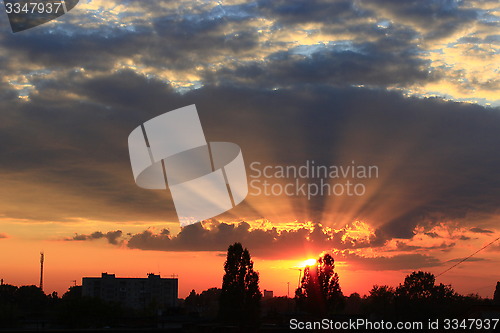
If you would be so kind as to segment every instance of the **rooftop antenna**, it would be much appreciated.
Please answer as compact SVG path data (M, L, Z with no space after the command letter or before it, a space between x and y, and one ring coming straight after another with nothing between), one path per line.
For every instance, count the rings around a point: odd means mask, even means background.
M44 257L44 253L42 250L40 253L40 280L39 287L43 292L43 271Z

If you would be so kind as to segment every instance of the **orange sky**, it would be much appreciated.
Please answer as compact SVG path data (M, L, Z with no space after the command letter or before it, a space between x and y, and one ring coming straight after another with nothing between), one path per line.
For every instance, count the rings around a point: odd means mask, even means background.
M99 276L103 272L113 273L120 277L145 277L148 272L159 273L164 277L170 277L173 273L179 276L179 297L185 298L193 288L198 292L213 287L221 287L225 253L204 251L198 252L180 252L146 251L108 244L104 240L86 241L66 241L56 236L47 236L51 228L44 225L15 223L11 225L10 231L18 230L14 234L0 240L0 252L2 256L0 263L0 277L7 283L17 285L38 285L39 277L39 251L44 250L45 257L44 291L48 293L56 290L61 296L76 280L79 285L83 276ZM467 262L436 280L451 285L460 293L478 293L485 297L491 297L498 277L498 270L491 270L490 258L498 258L498 252L488 252L489 261L480 262ZM297 253L296 259L278 260L258 258L254 256L255 268L260 274L260 289L273 290L276 296L285 296L287 292L287 282L290 282L290 295L292 296L297 285L299 276L299 270L305 259L314 258L314 254ZM344 294L348 295L354 291L366 295L374 284L386 284L396 287L411 270L365 270L359 265L340 260L338 255L336 267ZM436 274L448 267L432 267L427 270ZM29 236L24 232L31 229L33 233ZM474 247L462 249L470 252ZM37 229L43 233L37 236Z
M248 248L260 273L261 289L273 290L276 295L287 295L287 282L292 296L297 285L300 263L325 251L333 252L344 293L366 294L374 284L398 285L413 269L440 273L500 236L499 188L500 109L498 71L498 7L496 1L378 1L335 2L331 1L257 1L147 1L85 0L67 14L40 27L13 34L6 19L0 25L0 278L12 285L39 284L39 251L45 251L45 292L64 293L73 281L107 272L120 277L145 277L148 272L179 276L179 297L221 285L226 247L236 240ZM324 195L308 198L298 195L250 195L235 208L213 220L180 229L170 191L148 191L137 186L131 172L127 137L134 128L160 114L196 103L206 140L236 143L241 148L249 180L267 180L254 175L250 164L299 166L310 160L324 165L374 165L380 170L378 176L359 180L367 189L362 196ZM500 248L499 241L437 279L463 294L476 293L490 298L500 277ZM269 177L274 186L295 182L296 177ZM320 179L303 177L310 184Z

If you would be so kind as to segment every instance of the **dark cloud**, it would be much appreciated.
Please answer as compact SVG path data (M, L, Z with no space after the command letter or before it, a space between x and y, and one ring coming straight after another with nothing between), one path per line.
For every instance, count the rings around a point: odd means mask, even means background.
M23 67L37 65L41 65L50 70L70 68L84 68L88 70L106 70L113 66L114 62L122 58L136 55L144 40L151 31L138 30L133 32L121 29L103 28L87 31L81 31L70 28L75 30L75 34L68 34L63 31L55 32L48 32L44 29L32 29L23 34L7 35L3 36L2 45L16 55L16 61L14 65L21 63Z
M476 233L484 233L489 234L493 233L493 231L485 229L483 229L478 227L474 227L470 229L471 232Z
M368 0L356 1L338 0L334 1L322 0L277 0L259 0L258 3L260 15L275 19L277 27L306 23L323 23L322 29L328 29L328 25L335 24L341 24L348 28L363 22L363 17L381 21L390 20L394 24L411 25L419 31L426 40L448 36L475 20L478 16L479 10L472 8L464 8L458 1L450 0L433 0L411 1L389 0Z
M424 60L426 50L422 48L421 32L409 23L426 30L425 39L448 35L477 18L478 9L463 8L454 1L401 1L393 0L352 2L348 1L305 0L281 1L260 0L236 5L210 5L199 3L183 3L173 7L162 1L149 2L127 1L131 11L120 15L129 19L126 25L88 23L95 19L91 14L84 17L88 25L83 29L66 17L53 29L33 29L21 34L5 34L1 41L6 51L4 69L11 73L22 71L32 76L31 71L84 69L88 71L110 71L120 64L133 61L135 67L179 71L198 76L198 67L206 71L204 81L248 82L269 88L300 83L347 85L372 85L383 87L394 85L402 87L435 79L437 74L430 73L429 61ZM305 57L294 54L297 41L273 40L273 34L282 31L293 32L297 23L322 23L317 27L312 27L308 33L339 35L346 34L350 36L323 42L327 47ZM263 18L276 23L262 31L256 21ZM495 35L485 37L485 43L494 40ZM348 42L354 45L346 50L342 44ZM492 89L496 84L478 82ZM220 68L216 75L207 75ZM341 45L333 49L328 44ZM143 12L131 12L140 8ZM378 22L385 22L381 27Z
M117 230L115 231L110 231L106 233L103 233L99 231L97 231L93 233L85 235L86 234L77 234L73 237L69 239L65 240L72 241L85 241L87 240L106 239L110 244L117 245L122 242L119 240L122 235L122 231L121 230Z
M336 211L348 221L367 219L375 224L377 236L371 244L381 244L394 237L412 238L415 226L457 219L471 228L468 216L481 213L488 217L496 212L500 196L499 159L496 149L500 143L500 118L498 110L434 99L405 98L401 93L386 91L385 86L407 87L437 79L422 51L421 34L414 26L427 27L437 35L445 35L471 20L475 12L446 1L281 1L261 1L233 6L180 4L167 10L169 3L128 1L131 8L142 7L151 13L131 19L133 13L126 12L132 24L125 26L103 24L82 29L74 26L68 14L54 27L0 36L4 52L1 65L7 81L0 83L0 148L1 212L5 217L34 220L68 221L82 218L112 221L159 221L176 222L176 215L168 191L149 191L138 188L132 179L127 148L127 135L141 123L166 111L196 103L208 140L233 141L241 146L246 162L301 165L306 159L325 164L344 164L352 161L380 167L381 178L372 182L372 193L362 198L338 198ZM324 219L332 198L318 197L308 202L303 198L286 198L292 211L280 204L280 198L263 198L275 208L274 217L262 208L260 198L249 198L233 212L233 218L274 218L286 211L301 221L311 220L338 227L340 218ZM147 66L155 73L170 69L199 74L202 88L180 95L169 83L169 77L144 76L131 70L116 71L123 60L138 71ZM271 38L274 33L295 32L299 24L319 22L308 33L347 33L351 37L310 46ZM28 101L18 100L13 76L24 75L33 87ZM259 18L266 18L276 23L260 32ZM403 19L390 20L391 13Z
M403 241L396 241L396 249L393 251L404 251L408 252L423 251L435 250L448 251L455 247L456 243L443 243L439 245L429 246L424 246L410 245Z
M280 51L270 54L266 59L243 63L225 67L218 71L206 71L204 81L249 85L253 84L266 87L287 87L298 84L327 84L339 86L354 85L384 86L395 85L402 87L418 82L432 81L438 78L438 74L431 71L430 63L421 56L422 52L417 43L418 36L416 32L406 27L395 25L382 29L373 24L362 23L353 25L335 25L324 28L323 32L333 34L349 32L356 36L363 36L349 41L333 41L327 44L292 47L285 51Z
M260 15L267 17L271 17L277 20L280 25L317 22L328 23L336 22L349 23L346 21L361 17L366 16L370 13L356 6L353 1L343 0L332 1L324 0L258 0L257 2Z
M396 20L402 23L406 22L414 25L424 32L424 37L429 39L440 38L448 36L475 20L478 16L478 10L470 8L463 8L460 1L448 0L429 0L411 1L389 0L362 0L360 4L375 11L381 16Z
M411 22L429 30L428 38L449 34L475 18L477 10L463 8L450 1L405 1L383 0L354 2L350 1L303 0L283 1L258 0L260 1L227 6L223 5L211 6L199 3L183 3L174 8L163 1L144 3L133 1L125 2L132 7L125 15L129 20L127 25L99 24L83 29L71 22L62 20L56 29L33 29L21 34L2 36L1 43L8 52L3 66L6 73L24 73L36 82L36 75L43 77L52 70L67 71L109 72L125 64L133 63L130 67L146 69L152 77L163 71L175 71L181 76L200 76L203 84L240 84L271 88L302 84L325 84L338 86L359 85L378 87L407 87L432 81L450 74L442 68L432 68L422 44L422 34L407 22ZM324 40L319 44L297 46L297 40L283 41L273 35L281 31L305 30L308 34L349 35L338 39ZM470 79L471 85L493 90L499 82ZM319 27L308 29L294 27L299 23L322 23ZM263 29L255 21L264 18L276 23ZM391 13L400 19L388 20L386 16ZM496 37L492 35L485 38L485 42L494 41ZM143 12L131 12L141 7ZM170 80L163 75L162 80Z
M233 69L225 68L219 71L206 73L205 80L212 82L221 82L246 85L253 84L269 87L287 87L295 85L314 84L326 84L338 86L353 85L387 86L393 84L403 87L418 82L429 81L436 78L429 73L428 63L417 56L412 47L402 48L398 51L387 47L384 43L363 43L353 45L346 49L342 47L326 47L309 55L295 54L295 50L283 51L271 55L264 61L243 64Z
M139 124L166 111L191 104L197 105L207 138L211 141L231 141L241 146L247 166L253 161L271 164L301 165L306 160L315 160L317 164L346 164L354 160L359 164L379 166L381 178L372 182L373 193L369 197L355 198L340 197L343 203L338 212L349 214L350 222L358 218L371 220L379 227L380 240L395 237L411 237L415 225L453 219L466 220L470 214L492 214L497 210L500 194L499 157L495 150L500 144L500 113L495 109L434 99L406 98L397 93L365 88L336 88L318 85L297 87L272 91L260 87L207 86L182 95L160 81L146 78L127 70L112 75L89 78L82 74L73 74L56 81L45 80L37 85L37 93L31 95L29 102L2 100L2 120L0 148L4 196L2 212L10 217L61 221L81 217L113 221L134 220L177 221L168 192L142 190L134 184L130 169L127 145L128 134ZM307 210L296 210L298 220L308 219L334 225L339 221L322 221L322 214L327 204L325 197L317 197L310 201L300 197L286 199L304 203ZM254 198L249 197L243 207L260 208ZM16 202L31 202L29 206L20 207ZM270 197L266 201L278 203L280 199ZM256 217L271 218L260 212ZM37 195L42 187L44 196ZM244 213L235 209L236 216Z
M268 230L258 229L251 229L249 224L245 222L230 224L212 221L203 225L199 223L184 227L179 234L172 236L168 229L163 229L156 233L149 229L137 234L129 234L129 238L126 243L128 247L135 249L159 251L210 251L225 252L231 243L240 242L251 251L253 257L268 259L295 259L318 254L326 251L334 253L335 260L348 262L352 270L364 269L362 270L405 270L439 266L443 264L432 256L420 254L400 254L389 256L365 257L351 251L375 245L375 236L368 240L358 241L348 237L343 239L346 233L346 229L334 231L328 230L317 224L311 229L305 226L292 230L278 230L274 228ZM88 240L106 238L112 244L122 244L116 240L123 234L119 231L104 233L98 231L88 235L76 235L70 240ZM451 247L442 245L426 249L439 249ZM411 247L400 248L405 251Z
M472 238L468 236L461 234L463 235L459 235L449 236L449 239L465 241L472 239ZM424 235L428 236L435 239L438 238L445 238L447 237L441 236L435 232L425 232Z
M39 86L39 94L32 94L28 103L17 100L10 102L2 101L4 126L1 132L0 152L3 158L0 167L3 171L4 187L17 188L16 193L3 201L3 209L10 217L43 220L65 221L82 216L113 220L113 215L142 221L146 216L138 217L136 213L142 211L151 216L156 215L155 219L176 220L175 212L164 214L170 205L166 191L137 191L129 165L127 138L131 130L151 116L158 114L158 108L145 110L152 103L144 103L143 98L147 96L161 103L161 96L170 92L163 85L155 81L149 83L136 74L125 73L100 80L83 81L77 76L72 76L63 81L51 81ZM17 210L11 208L15 202L31 201L30 207ZM67 97L72 93L81 94L85 97L79 101ZM145 95L128 92L141 88ZM45 188L43 197L37 193ZM136 112L144 109L142 115ZM9 142L18 142L15 146Z
M8 235L4 233L0 233L0 239L4 239L9 238L9 235Z
M112 244L116 244L118 243L118 239L121 237L122 233L122 231L121 230L117 230L115 231L109 232L104 235L104 236L108 241L108 242Z
M489 259L483 258L478 258L472 257L474 258L469 258L465 260L473 262L484 261L489 261ZM446 262L451 263L457 262L461 262L466 258L457 258L455 259L449 260Z
M160 9L155 10L166 13L162 16L140 15L142 21L130 22L130 29L108 25L96 25L92 28L81 29L69 24L61 24L61 28L56 30L34 29L22 34L9 34L2 36L2 45L16 58L9 60L5 67L17 72L20 68L29 68L42 66L48 70L77 69L83 68L88 71L110 71L119 62L134 59L137 65L180 71L185 70L192 72L193 68L199 65L208 65L217 57L235 56L244 51L256 50L258 46L256 29L246 24L252 17L237 15L224 15L213 13L221 8L216 7L210 11L203 11L198 14L177 14ZM149 7L141 4L144 10Z
M444 71L435 72L425 53L424 42L453 34L476 18L478 9L465 9L456 1L401 1L393 0L353 1L299 0L260 1L242 5L189 8L180 5L168 12L159 1L126 1L156 15L140 15L128 26L103 24L82 28L72 23L68 14L57 26L0 36L2 46L1 65L4 81L0 81L0 212L3 217L36 221L64 221L85 220L178 222L169 192L138 189L133 180L127 150L127 135L141 123L169 110L196 103L209 141L231 141L241 146L246 163L257 161L267 164L302 165L306 159L325 165L355 162L379 166L381 177L369 183L369 193L364 197L312 198L247 197L246 202L219 219L267 218L279 222L292 220L321 222L312 230L301 227L295 230L251 229L248 223L232 224L220 223L207 230L200 223L185 228L175 237L166 229L157 234L149 230L129 236L128 247L149 250L182 251L225 251L230 242L241 241L260 257L279 258L299 252L380 247L392 238L413 238L415 227L455 220L474 233L492 234L469 217L480 214L488 218L497 214L500 197L500 155L500 110L434 98L420 99L385 90L389 87L405 88L442 78ZM350 255L351 260L382 269L410 269L441 264L435 259L418 253L368 259ZM202 88L182 94L166 83L177 78L156 74L165 71L181 71L182 75L200 77ZM368 240L343 239L347 232L339 227L357 219L371 221L376 234ZM297 40L275 37L298 32L331 36L332 40L316 45L301 45ZM73 236L72 240L105 239L112 244L120 244L124 238L120 230ZM19 100L15 80L20 75L34 86L28 100ZM495 43L498 35L480 37L470 36L457 40L461 43ZM397 251L422 251L429 249L400 242ZM495 90L497 81L479 82L470 83ZM261 17L273 23L260 30ZM136 70L117 70L125 63ZM431 248L446 251L455 244ZM138 74L145 68L151 70L149 76ZM436 233L428 232L430 238L440 238ZM299 25L313 23L311 30ZM469 236L461 235L458 240L469 240ZM341 231L327 231L327 225Z
M375 236L369 239L359 240L343 237L346 233L345 229L337 231L326 230L318 223L312 230L305 226L289 230L278 230L274 228L268 230L258 229L250 229L250 225L245 222L233 224L217 222L211 222L204 225L198 223L184 227L179 234L173 236L165 229L158 233L148 230L132 235L127 243L127 247L145 250L178 251L225 251L231 243L240 242L250 249L255 256L266 258L281 258L288 257L293 258L300 257L306 250L316 254L328 249L353 249L374 246Z
M11 55L5 65L11 72L18 72L20 68L29 73L31 67L64 70L110 71L120 64L134 59L134 66L180 71L196 75L203 74L202 81L220 83L249 83L270 88L301 83L344 85L396 86L403 87L436 79L438 71L430 73L430 62L425 59L419 40L419 33L402 23L394 22L382 29L373 22L373 13L360 8L349 1L272 1L265 0L254 4L250 3L231 6L216 6L208 10L203 9L190 14L161 10L158 4L148 9L155 13L165 11L164 15L150 17L150 22L133 22L130 29L105 25L99 25L92 29L80 29L65 25L58 30L33 29L22 35L6 35L1 42ZM353 35L351 40L333 40L322 48L315 44L316 51L309 50L308 56L297 54L297 49L289 42L271 41L263 43L262 34L252 21L260 17L268 17L285 25L300 22L324 20L333 21L319 30L323 33L337 34L346 33ZM241 61L240 56L248 56L260 52L266 57L253 57L254 61ZM363 22L351 21L356 17L366 17ZM278 52L271 51L281 43L285 43ZM194 68L202 68L204 73L199 72ZM273 31L287 28L275 27ZM406 8L398 3L397 8Z

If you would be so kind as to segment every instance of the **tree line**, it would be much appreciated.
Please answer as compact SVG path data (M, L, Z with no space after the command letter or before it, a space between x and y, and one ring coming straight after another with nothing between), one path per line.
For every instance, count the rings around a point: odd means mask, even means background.
M464 318L472 311L480 311L485 307L497 306L497 312L500 304L500 281L497 285L493 299L483 299L476 294L460 295L451 286L436 282L436 278L431 272L415 271L405 277L404 281L396 287L385 285L374 285L367 295L362 297L356 292L347 297L343 294L338 273L335 270L335 260L331 254L326 253L320 256L314 265L305 266L299 287L296 289L292 308L289 303L283 308L290 314L321 318L336 316L354 315L380 319L397 320L444 318ZM218 319L232 322L247 323L257 323L263 316L262 305L267 306L267 315L278 300L262 301L262 294L259 288L259 274L253 270L253 262L248 251L239 242L228 247L227 259L224 266L225 272L221 289L213 288L199 294L193 290L186 300L186 306L191 309L193 305L202 308L216 304L215 300L219 299Z
M255 329L266 323L272 323L285 326L288 318L327 318L353 316L375 319L396 320L443 318L464 318L473 311L500 309L500 281L497 285L493 299L482 298L477 295L460 295L451 286L436 282L435 276L429 272L417 271L410 274L396 287L385 285L376 285L363 297L356 293L347 296L343 294L338 273L335 270L335 261L333 255L326 253L321 255L314 265L305 266L302 278L293 298L283 297L264 299L259 284L259 274L254 268L254 264L249 251L239 243L234 243L228 248L221 288L211 288L198 294L193 289L180 307L173 309L163 309L162 316L168 315L176 320L217 322L237 325L241 328ZM24 286L18 287L2 283L0 287L0 328L11 328L33 323L40 329L49 324L56 327L85 328L127 326L141 327L154 325L158 320L158 309L153 304L143 309L127 309L122 304L106 302L98 298L82 297L82 286L72 286L61 298L55 293L47 295L37 286Z

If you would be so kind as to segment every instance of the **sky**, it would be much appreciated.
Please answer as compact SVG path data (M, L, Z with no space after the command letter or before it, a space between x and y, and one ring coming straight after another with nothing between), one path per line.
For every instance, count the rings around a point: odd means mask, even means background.
M304 261L326 251L334 254L343 294L366 294L374 284L398 285L415 269L439 274L500 236L500 75L499 1L402 0L260 0L196 1L82 0L71 11L55 20L25 31L12 33L6 13L0 14L0 269L3 282L18 285L39 284L39 251L45 252L44 291L61 293L85 276L99 276L104 271L120 277L145 277L148 272L179 277L179 297L221 285L225 252L230 244L238 241L248 248L260 273L261 289L273 290L276 295L293 295ZM134 184L126 138L134 128L157 115L195 103L208 141L234 142L241 147L250 187L246 200L228 212L181 229L169 191L144 190ZM463 294L476 293L490 298L500 277L500 244L498 240L465 262L436 279ZM264 181L278 189L288 185L317 184L322 179L308 177L280 177L279 167L299 168L309 164L330 167L375 167L376 174L326 178L327 184L358 184L358 194L341 193L317 195L265 193Z

